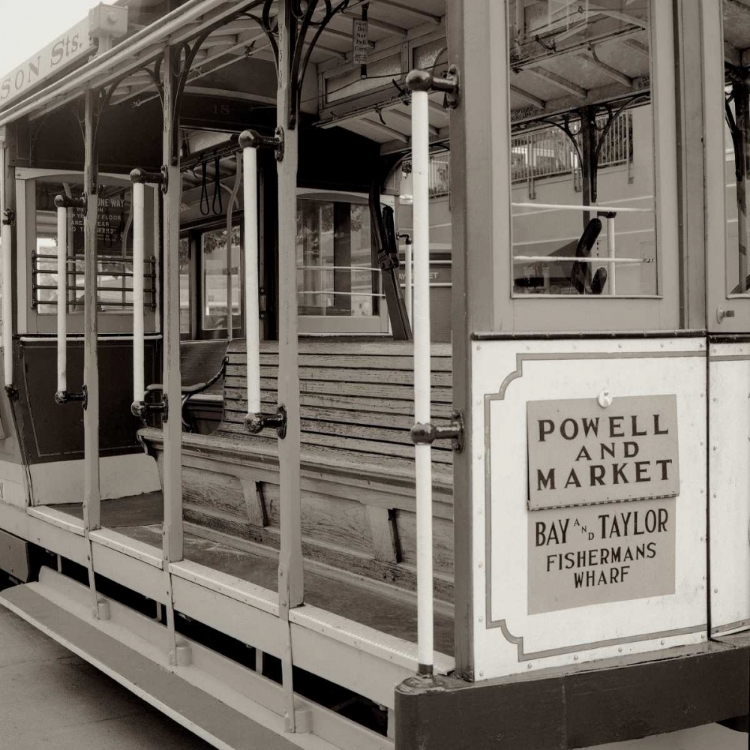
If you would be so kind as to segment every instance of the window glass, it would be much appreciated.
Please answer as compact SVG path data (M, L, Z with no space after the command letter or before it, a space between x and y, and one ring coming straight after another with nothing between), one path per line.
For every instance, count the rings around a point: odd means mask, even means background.
M102 184L99 189L96 246L97 254L97 279L99 310L105 312L121 312L132 307L132 236L131 187ZM55 195L66 194L76 199L82 195L82 184L37 180L35 184L36 228L35 251L32 260L32 304L39 314L57 314L57 210L54 203ZM80 208L68 209L68 312L83 313L84 273L84 211ZM151 306L154 300L155 276L155 265L147 253L144 288L146 305Z
M202 327L204 331L219 330L227 330L228 298L231 292L232 325L234 330L241 327L240 246L240 226L232 227L231 248L230 256L227 252L227 229L205 231L201 237L203 288L203 304Z
M750 83L747 64L743 59L750 44L750 6L724 0L723 6L725 91L725 124L726 222L726 285L728 294L750 294L750 282L748 264L748 238L750 234L750 222L748 218L747 195L750 188L750 174L748 170L748 158L750 153Z
M379 274L373 256L369 209L366 204L319 200L301 197L298 202L297 225L297 287L299 302L299 314L305 316L329 316L370 317L379 315Z
M508 0L510 44L511 172L513 259L513 292L518 295L561 295L648 296L658 294L655 233L654 136L650 89L649 0L610 0L598 3L564 0Z
M180 303L180 334L189 336L191 332L191 306L190 283L190 242L188 237L181 237L179 243Z

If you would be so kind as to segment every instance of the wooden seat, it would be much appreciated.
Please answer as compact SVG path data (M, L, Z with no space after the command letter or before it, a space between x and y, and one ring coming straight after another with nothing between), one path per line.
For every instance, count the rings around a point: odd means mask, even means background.
M416 535L413 446L409 433L413 423L413 346L407 342L361 342L350 340L312 340L300 342L301 464L303 551L308 559L408 588L415 587ZM244 426L246 410L246 353L244 339L229 343L222 421L213 435L183 434L183 490L185 519L196 527L273 547L279 547L279 473L276 434L250 435ZM443 599L452 599L453 540L452 535L452 451L450 445L442 442L433 448L434 533L436 592ZM447 423L452 407L450 346L433 346L433 422ZM261 354L261 384L263 411L273 412L277 403L278 348L276 342L263 343ZM159 461L162 448L161 430L145 429L140 434Z

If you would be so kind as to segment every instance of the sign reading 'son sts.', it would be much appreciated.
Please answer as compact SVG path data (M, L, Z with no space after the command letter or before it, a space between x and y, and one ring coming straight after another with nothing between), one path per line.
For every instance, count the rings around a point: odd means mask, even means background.
M69 63L87 53L91 46L91 40L89 32L89 20L86 18L32 57L3 77L0 81L0 108L5 106L23 92L42 81L54 73L65 68Z

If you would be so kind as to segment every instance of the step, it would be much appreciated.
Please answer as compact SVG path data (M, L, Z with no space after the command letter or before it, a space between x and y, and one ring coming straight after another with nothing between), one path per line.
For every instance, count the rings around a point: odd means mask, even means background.
M197 643L178 636L190 649L193 663L188 666L169 665L166 655L167 632L165 626L114 601L99 597L110 619L95 620L91 615L91 594L87 588L48 569L43 569L39 582L16 586L0 593L0 603L62 645L213 746L225 750L297 750L335 750L339 748L363 750L390 750L393 742L298 696L294 697L298 727L306 733L285 733L283 715L285 700L283 687Z

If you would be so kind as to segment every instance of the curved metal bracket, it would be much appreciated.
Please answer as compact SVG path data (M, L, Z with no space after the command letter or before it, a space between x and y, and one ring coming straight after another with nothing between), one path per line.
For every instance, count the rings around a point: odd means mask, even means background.
M313 52L320 37L333 17L348 8L351 0L341 0L335 7L330 0L322 0L325 10L320 20L314 20L315 13L321 5L320 0L307 0L306 4L298 0L290 0L289 14L288 18L291 27L289 31L290 49L283 51L291 57L291 73L292 102L288 117L287 127L292 131L296 127L299 117L303 81ZM260 24L269 41L273 51L278 75L280 54L279 43L279 22L278 17L271 18L271 10L275 0L265 0L260 20ZM315 30L310 36L311 29Z

